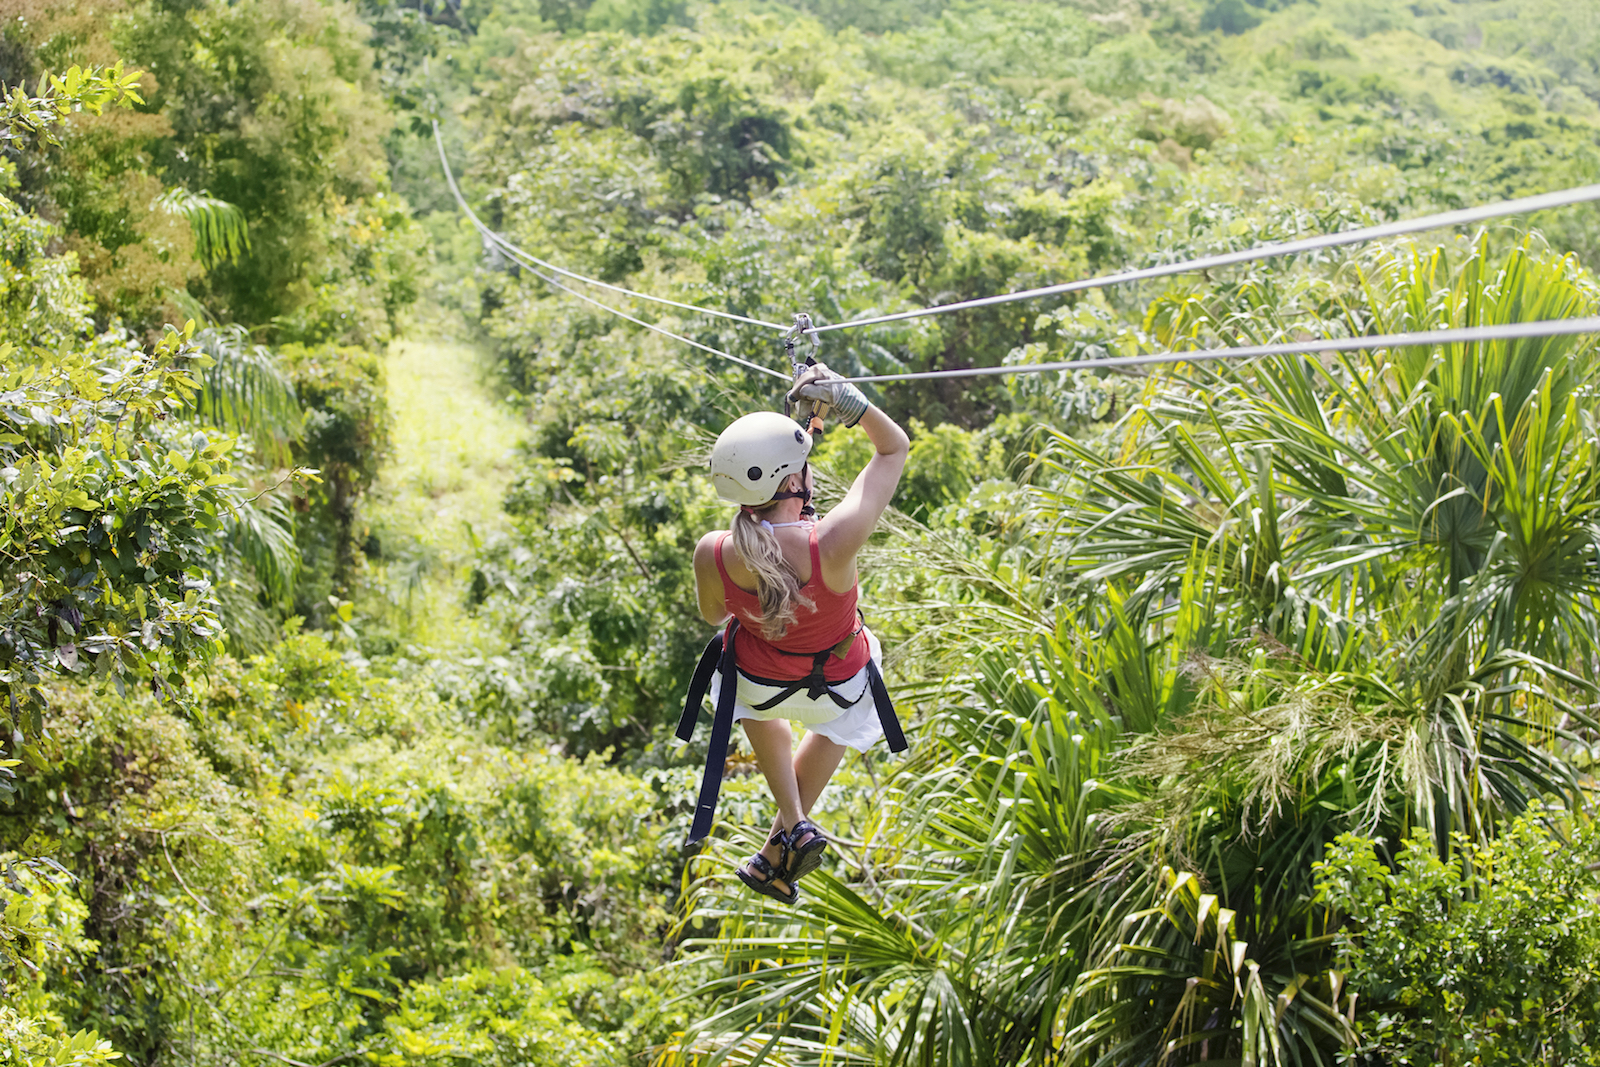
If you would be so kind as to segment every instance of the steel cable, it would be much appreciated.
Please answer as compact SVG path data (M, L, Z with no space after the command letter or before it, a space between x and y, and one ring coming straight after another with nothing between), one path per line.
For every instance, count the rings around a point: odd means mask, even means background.
M1249 249L944 305L815 327L806 333L817 334L1138 281L1341 246L1600 200L1600 184L1596 184L1304 239L1256 246ZM1560 320L1246 346L1045 363L857 376L845 379L856 384L1014 375L1085 369L1107 369L1258 356L1503 340L1600 332L1600 316ZM584 276L531 255L493 231L476 215L459 189L446 155L438 122L433 120L433 130L445 178L454 199L483 237L548 285L646 329L786 382L791 376L651 324L578 291L545 274L545 270L626 295L694 312L788 332L783 325L651 296Z
M456 202L483 237L548 285L637 325L690 346L787 382L791 379L790 375L739 357L645 321L575 290L544 273L540 266L585 281L594 281L550 265L505 240L483 223L467 203L456 182L444 153L436 120L434 130L447 183ZM652 297L644 298L765 326L775 325L728 314L696 308ZM633 292L598 282L592 283L627 293Z
M775 377L787 383L791 380L791 375L769 368L675 333L657 325L647 322L577 291L542 273L537 267L519 260L519 264L549 285L581 300L603 309L619 317L644 328L681 342L695 348L742 365L766 375ZM507 253L515 259L517 254L506 248Z
M535 264L541 268L574 280L632 297L702 314L728 319L775 330L787 332L791 327L754 318L680 302L639 292L576 273L528 253L495 233L493 238L498 245L509 253L514 252L529 262L523 265ZM438 122L433 120L433 131L446 179L457 202L478 229L487 235L491 233L469 206L460 192L447 159Z
M1567 319L1338 338L1327 338L1269 344L1042 363L849 377L844 380L855 383L873 383L1015 375L1086 369L1107 369L1264 356L1463 343L1600 333L1600 315Z
M1272 243L1238 251L1121 272L1044 287L815 327L818 333L868 326L1162 277L1288 255L1489 220L1495 218L1600 200L1600 183L1481 206L1286 242Z

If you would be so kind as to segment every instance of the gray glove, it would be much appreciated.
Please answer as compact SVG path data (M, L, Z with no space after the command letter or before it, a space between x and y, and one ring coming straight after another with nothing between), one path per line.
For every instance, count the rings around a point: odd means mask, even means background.
M819 363L807 368L791 389L788 396L794 401L811 400L831 408L846 427L855 426L871 404L858 388L827 368L824 364Z

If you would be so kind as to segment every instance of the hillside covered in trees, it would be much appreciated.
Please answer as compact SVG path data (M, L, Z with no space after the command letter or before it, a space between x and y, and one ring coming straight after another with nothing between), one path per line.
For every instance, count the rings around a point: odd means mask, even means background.
M740 412L778 407L782 383L572 298L474 229L444 181L441 145L467 202L496 234L535 256L612 285L769 322L839 323L1600 182L1600 8L1567 0L768 0L39 0L0 8L0 900L0 1066L9 1067L783 1065L1600 1064L1600 842L1593 823L1600 726L1600 368L1593 334L868 385L913 439L895 510L864 558L863 592L912 748L850 757L817 811L838 846L791 909L747 892L732 868L766 834L770 803L747 748L730 755L711 847L682 851L705 750L670 733L707 628L694 612L693 545L729 518L701 471L709 440ZM1600 211L1591 203L1450 230L823 334L821 357L851 375L978 368L1600 315ZM787 373L779 332L563 283L700 344ZM825 509L869 453L858 433L832 427L815 457Z

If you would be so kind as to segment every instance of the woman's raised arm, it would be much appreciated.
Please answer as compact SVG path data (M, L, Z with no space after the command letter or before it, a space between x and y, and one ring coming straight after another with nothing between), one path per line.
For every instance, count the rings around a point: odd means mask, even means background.
M909 450L909 438L901 427L878 408L868 407L858 422L875 448L875 454L856 478L842 502L828 512L818 529L819 550L827 562L852 561L871 535L880 517L891 501L904 470Z

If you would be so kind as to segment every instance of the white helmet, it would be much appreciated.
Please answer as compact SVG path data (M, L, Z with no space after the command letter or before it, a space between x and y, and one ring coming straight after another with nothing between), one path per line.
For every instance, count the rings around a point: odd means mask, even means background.
M758 506L772 502L780 484L788 475L801 473L811 448L812 440L792 418L773 412L757 412L742 416L729 425L718 438L712 450L709 465L715 490L720 498L728 502L748 506Z

